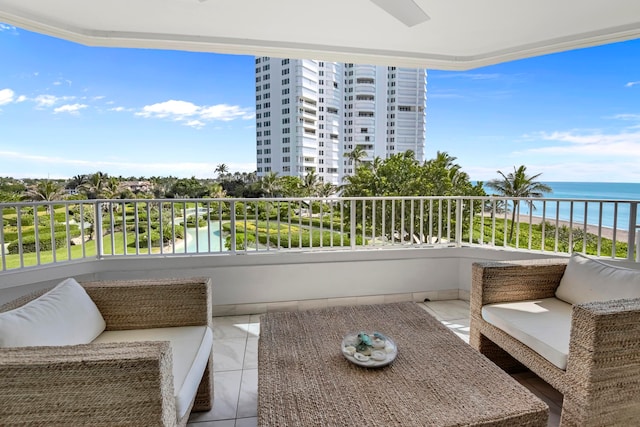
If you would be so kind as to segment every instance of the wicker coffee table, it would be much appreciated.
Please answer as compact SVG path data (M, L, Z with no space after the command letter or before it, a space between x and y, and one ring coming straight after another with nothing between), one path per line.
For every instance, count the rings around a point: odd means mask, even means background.
M387 426L452 426L471 425L494 426L547 426L548 406L479 353L474 350L421 308L413 303L340 307L298 312L268 313L262 317L259 343L258 426L359 426L364 425ZM346 333L359 330L380 331L394 340L399 352L394 362L388 366L375 369L364 368L348 362L340 350L341 339Z

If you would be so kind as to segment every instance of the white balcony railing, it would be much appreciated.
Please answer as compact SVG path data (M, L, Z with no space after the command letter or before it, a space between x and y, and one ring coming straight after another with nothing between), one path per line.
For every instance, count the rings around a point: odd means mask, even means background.
M423 248L473 246L509 248L513 250L555 254L577 251L599 256L639 261L638 201L543 199L514 199L490 197L375 197L367 198L174 199L86 200L0 204L0 253L1 271L5 271L80 260L136 256L188 256L204 254L227 255L283 251L306 251L351 250L418 247ZM530 202L536 210L529 209Z

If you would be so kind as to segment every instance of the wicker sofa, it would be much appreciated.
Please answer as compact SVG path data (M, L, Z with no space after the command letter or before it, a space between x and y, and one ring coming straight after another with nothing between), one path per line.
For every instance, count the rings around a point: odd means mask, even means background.
M80 291L84 289L103 317L103 332L88 344L52 345L48 336L41 336L44 346L6 346L8 332L3 338L0 321L0 342L4 339L5 347L0 349L0 425L159 425L164 426L185 425L191 411L211 410L213 393L211 283L209 278L189 278L128 281L103 281L74 284ZM28 308L52 294L54 290L45 290L37 294L24 297L0 307L0 315L9 315ZM71 339L82 340L75 328L82 328L81 321L69 325ZM49 324L38 328L46 331Z
M527 367L563 394L561 426L622 426L637 425L640 418L640 298L612 299L640 292L640 271L624 269L612 270L611 266L594 264L575 256L569 261L561 259L478 263L473 264L470 312L470 344L508 372L515 372ZM552 320L537 330L540 348L535 350L512 333L510 326L490 321L490 308L501 310L511 316L523 306L525 313L517 313L516 317L526 329L538 317ZM559 288L564 279L566 284L569 269L575 279L576 260L595 269L582 271L573 284L579 287L589 281L591 286L587 290L576 288L578 298L597 301L570 304L568 310L553 314L554 304L561 304ZM545 336L560 349L566 344L565 369L561 369L562 361L547 355L550 350L545 348ZM589 294L596 288L605 293L611 292L612 300ZM614 275L623 274L622 289L615 290ZM564 334L568 342L558 344L558 337ZM603 289L593 284L599 281Z

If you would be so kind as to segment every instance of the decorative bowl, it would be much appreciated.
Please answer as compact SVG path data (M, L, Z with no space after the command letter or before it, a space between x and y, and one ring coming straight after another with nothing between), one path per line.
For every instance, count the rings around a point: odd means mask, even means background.
M387 366L396 358L398 352L397 347L393 340L381 333L377 332L367 332L361 331L359 332L351 332L344 336L341 346L342 353L346 359L355 364L360 366L372 368Z

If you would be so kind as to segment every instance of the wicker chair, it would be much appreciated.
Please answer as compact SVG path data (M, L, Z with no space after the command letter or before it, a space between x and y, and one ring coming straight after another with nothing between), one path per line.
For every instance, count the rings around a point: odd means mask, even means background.
M637 425L640 415L640 299L635 299L588 303L573 306L568 359L566 371L557 367L510 335L483 320L481 312L483 304L520 301L553 297L565 269L567 260L545 260L479 263L473 264L470 312L470 344L509 373L527 367L563 394L561 426L622 426Z
M190 411L181 419L177 419L175 403L172 369L172 353L168 342L147 341L128 343L92 344L51 347L0 348L0 424L5 425L158 425L169 426L186 424ZM107 331L188 326L212 326L211 283L209 278L83 282L81 283L104 317ZM213 377L212 354L209 359L191 410L202 411L211 409L213 393ZM1 306L0 312L17 308L46 291L42 291Z

